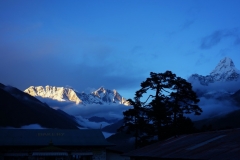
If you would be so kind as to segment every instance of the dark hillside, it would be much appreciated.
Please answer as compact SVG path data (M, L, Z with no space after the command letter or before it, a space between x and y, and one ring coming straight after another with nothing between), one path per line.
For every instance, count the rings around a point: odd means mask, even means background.
M118 121L117 122L107 126L101 129L103 130L103 131L111 133L116 133L119 128L123 125L124 120L123 119Z
M195 121L194 124L197 129L208 130L214 130L227 129L236 128L240 128L240 109L239 109L222 116L218 116L213 118L205 119L199 121Z
M2 84L0 87L0 127L14 127L18 128L24 125L37 124L38 124L45 128L49 128L70 129L78 129L78 125L76 121L75 123L74 117L72 117L68 115L64 112L55 110L49 107L48 105L41 102L35 98L13 87L6 87Z

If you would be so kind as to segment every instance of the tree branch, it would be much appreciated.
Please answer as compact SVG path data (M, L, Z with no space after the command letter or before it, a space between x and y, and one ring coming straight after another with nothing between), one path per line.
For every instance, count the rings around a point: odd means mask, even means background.
M152 95L149 95L149 96L145 102L142 104L145 104L148 100L150 97L156 97Z

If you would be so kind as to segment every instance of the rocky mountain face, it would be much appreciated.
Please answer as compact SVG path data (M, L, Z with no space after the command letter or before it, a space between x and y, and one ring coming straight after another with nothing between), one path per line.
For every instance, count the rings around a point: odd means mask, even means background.
M206 86L210 84L210 83L221 82L236 81L240 80L240 70L237 69L234 64L231 58L225 57L225 58L221 60L215 68L209 75L205 76L204 76L197 74L193 74L188 80L191 82L195 81L199 81L201 85L206 85Z
M0 83L0 128L9 127L19 128L26 125L37 124L45 128L49 128L70 129L77 129L81 126L76 122L75 117L71 116L64 112L60 110L56 110L51 108L45 103L43 103L34 97L21 91L16 88L10 86L6 86Z
M45 87L41 86L31 86L25 90L23 91L27 93L32 96L39 96L45 98L49 98L60 101L71 101L76 103L77 104L87 105L92 104L100 104L98 105L115 103L118 104L122 104L128 106L129 102L124 98L115 90L109 90L102 87L95 91L89 94L85 93L80 93L75 90L71 88L64 87L46 86Z
M43 87L44 86L39 86L33 87L35 86L31 86L25 90L23 91L26 93L31 94L29 95L36 97L34 96L39 96L45 98L49 98L60 101L65 101L67 100L75 102L77 104L81 103L82 102L79 98L74 90L70 88L58 87L51 86L47 86Z
M91 93L93 95L99 98L105 103L112 103L123 104L128 106L129 104L129 102L124 98L115 90L104 89L102 86L101 88L100 88L97 90Z

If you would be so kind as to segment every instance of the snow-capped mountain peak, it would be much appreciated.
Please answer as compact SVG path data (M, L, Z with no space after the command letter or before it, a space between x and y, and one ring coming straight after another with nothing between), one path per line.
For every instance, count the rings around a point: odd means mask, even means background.
M231 58L226 57L222 59L215 68L209 75L205 76L200 75L196 74L193 74L189 79L190 82L197 80L203 85L207 85L210 83L219 82L234 81L238 81L240 78L240 72L235 66Z
M44 87L42 86L31 86L25 90L24 91L24 92L29 94L33 96L39 96L45 98L49 98L60 101L72 101L78 104L82 102L81 99L79 99L76 93L73 89L69 88L60 87L50 86L48 85Z
M49 98L60 101L71 101L76 103L77 104L87 105L90 104L112 104L110 103L122 104L128 106L129 102L124 98L115 90L109 90L102 87L93 92L89 94L84 93L80 93L73 89L74 88L66 87L60 87L50 86L48 85L44 87L42 86L31 86L24 91L24 92L29 94L33 96L39 96L45 98Z
M129 102L118 93L115 89L113 90L106 89L102 87L100 87L100 88L93 92L91 93L94 95L100 98L106 103L110 103L110 102L122 104L127 105L129 105Z
M225 57L225 58L221 60L215 68L210 74L210 75L214 77L215 80L220 81L224 81L231 80L238 77L234 77L240 72L235 68L235 66L231 58Z
M99 97L101 97L101 94L105 94L109 91L105 89L106 88L101 87L100 88L93 92L91 93Z

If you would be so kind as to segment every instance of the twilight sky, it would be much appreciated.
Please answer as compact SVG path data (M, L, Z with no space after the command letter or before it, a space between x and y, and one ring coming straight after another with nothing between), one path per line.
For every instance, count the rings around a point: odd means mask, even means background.
M36 86L43 85L64 86L69 85L79 91L89 92L102 86L109 89L116 89L123 97L132 98L136 90L140 89L140 83L148 77L150 72L164 72L169 69L178 76L187 79L191 74L195 73L206 75L212 71L220 60L226 56L232 58L237 68L240 69L240 17L240 0L139 0L74 0L70 1L56 0L0 0L0 82L6 85L11 85L23 90L32 85Z

